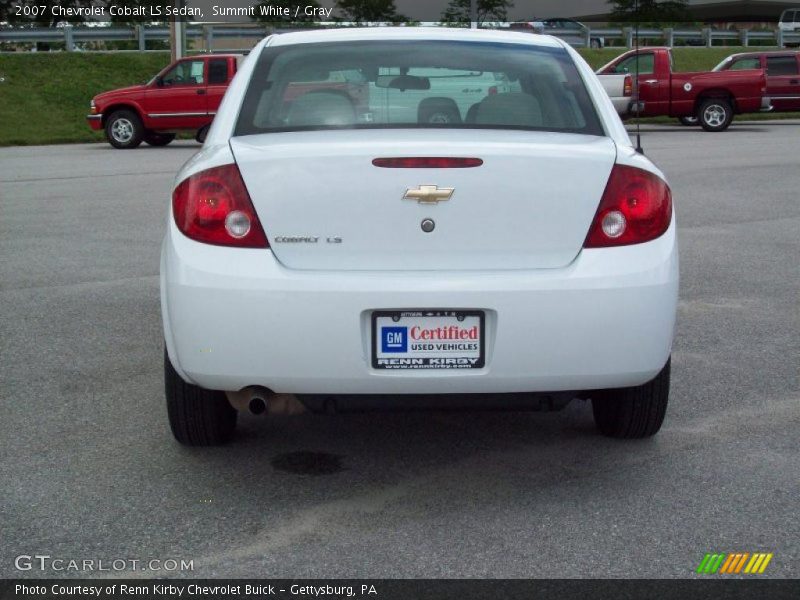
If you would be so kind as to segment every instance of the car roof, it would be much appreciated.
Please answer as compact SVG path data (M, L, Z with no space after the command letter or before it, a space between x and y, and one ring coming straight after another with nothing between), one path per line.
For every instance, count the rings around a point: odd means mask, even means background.
M733 54L726 58L731 60L746 57L744 58L753 57L759 57L763 55L772 56L797 56L800 52L800 51L784 50L775 50L771 51L764 51L746 52Z
M435 41L469 41L483 43L513 43L554 48L563 47L563 42L550 36L508 31L488 30L475 30L464 28L426 27L386 27L352 28L348 27L278 34L270 38L269 46L279 46L306 43L316 43L352 41L418 40Z

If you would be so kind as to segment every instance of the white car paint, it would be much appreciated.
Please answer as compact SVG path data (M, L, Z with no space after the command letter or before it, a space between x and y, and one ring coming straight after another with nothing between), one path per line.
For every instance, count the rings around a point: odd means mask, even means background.
M161 258L161 301L167 352L176 371L185 381L210 389L233 391L256 385L281 393L458 393L579 390L632 386L651 380L670 356L678 294L678 255L674 216L665 234L649 242L612 248L580 248L613 164L629 165L664 177L647 158L635 152L615 110L594 73L573 49L557 39L520 33L433 28L344 29L272 35L253 50L232 82L201 151L179 171L175 185L203 169L237 162L267 235L335 235L344 243L322 247L272 244L272 249L229 248L196 242L180 233L170 213ZM606 136L490 130L377 130L289 132L231 138L242 99L260 52L265 46L368 39L424 39L498 42L565 48L576 64L604 128ZM371 311L430 307L486 311L486 365L478 370L386 371L371 368ZM392 147L405 153L476 155L486 160L480 172L467 169L446 172L355 168L353 157L381 156ZM453 200L429 207L400 200L406 188L431 183L455 187ZM442 222L443 238L403 236L391 229L392 223L431 215ZM367 211L355 201L377 190ZM347 179L335 176L347 164Z

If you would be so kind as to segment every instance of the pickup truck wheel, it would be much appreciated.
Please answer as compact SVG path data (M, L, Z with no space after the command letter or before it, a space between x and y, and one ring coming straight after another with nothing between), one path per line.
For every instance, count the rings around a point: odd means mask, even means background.
M163 134L147 131L143 137L144 141L149 145L157 147L165 146L172 142L177 135L173 133L167 133Z
M144 128L138 115L134 112L127 110L120 110L111 114L106 123L105 129L108 141L114 147L120 149L132 149L137 147L141 144L144 134Z
M186 382L177 374L165 350L164 357L165 392L169 422L174 438L182 444L190 446L210 446L225 443L233 437L237 419L237 412L229 403L224 392L205 389Z
M733 111L729 100L718 98L710 98L703 101L700 106L697 116L703 129L707 131L714 132L724 131L730 124L733 118Z
M603 435L616 438L643 438L652 436L659 431L663 422L668 402L670 377L670 359L654 379L640 386L596 391L592 398L593 413L596 426Z
M461 117L457 106L452 99L442 98L427 98L422 101L418 108L418 122L425 124L457 124L461 123Z
M698 118L693 116L685 116L678 119L681 124L685 126L695 126L699 125Z
M204 143L211 125L209 123L198 130L195 139L198 143L202 144Z

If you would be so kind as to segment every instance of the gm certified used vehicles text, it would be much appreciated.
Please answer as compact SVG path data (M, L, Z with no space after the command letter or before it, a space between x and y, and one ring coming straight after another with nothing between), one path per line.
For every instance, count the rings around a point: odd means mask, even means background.
M412 404L559 407L574 398L591 399L598 430L613 437L646 437L659 431L666 411L678 287L678 255L671 192L661 171L636 151L597 77L571 47L556 38L509 32L413 28L345 29L272 35L253 49L224 99L204 146L177 174L161 261L161 295L165 342L165 385L169 420L176 439L188 445L223 443L233 435L239 409L261 412L293 393L310 408L406 407ZM341 91L313 87L298 96L296 82L360 80L370 98L357 100ZM457 110L458 118L430 120L431 103ZM476 98L473 88L485 83L497 88Z
M137 147L144 141L150 145L161 146L169 144L175 137L177 131L188 130L198 132L198 137L201 142L215 114L225 92L243 55L195 55L170 64L146 84L127 87L99 94L92 99L87 122L92 129L105 131L109 143L116 148L129 149Z
M695 117L706 131L722 131L728 128L735 114L771 110L770 100L766 93L766 81L764 72L759 69L730 72L708 72L690 73L673 71L673 60L671 50L665 47L652 47L626 52L597 71L601 78L612 74L631 74L634 78L634 100L631 104L631 112L644 117L665 115L675 117ZM638 79L636 73L638 59Z

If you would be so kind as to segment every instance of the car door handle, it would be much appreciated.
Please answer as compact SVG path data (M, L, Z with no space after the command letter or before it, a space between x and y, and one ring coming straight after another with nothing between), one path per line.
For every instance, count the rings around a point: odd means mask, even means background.
M791 81L790 79L790 84L795 85L796 85L800 84L800 80L796 79L792 79Z
M204 89L199 89L196 91L197 95L204 95L206 94L206 90Z
M658 82L658 80L654 79L650 79L646 80L642 83L649 84L657 84Z

